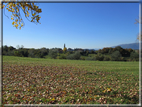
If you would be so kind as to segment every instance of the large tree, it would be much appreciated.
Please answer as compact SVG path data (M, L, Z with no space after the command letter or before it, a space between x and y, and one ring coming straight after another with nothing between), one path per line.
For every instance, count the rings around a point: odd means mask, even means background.
M2 0L4 1L0 2L0 9L3 9L4 11L3 11L5 15L5 11L6 10L12 13L11 18L12 21L13 19L12 25L18 29L19 28L20 30L22 26L23 27L25 25L20 12L22 11L25 15L26 18L31 22L33 22L37 24L37 23L41 23L39 21L41 17L40 18L39 13L43 12L42 11L39 7L38 5L33 2L28 1L16 0ZM32 19L29 19L30 18Z

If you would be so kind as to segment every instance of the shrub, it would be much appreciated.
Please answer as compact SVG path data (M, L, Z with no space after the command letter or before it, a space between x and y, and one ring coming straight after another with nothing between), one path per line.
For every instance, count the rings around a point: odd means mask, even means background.
M133 60L131 58L127 58L126 61L130 61L129 62Z
M80 52L76 52L74 53L74 57L76 60L80 59L80 56L81 58Z
M112 53L111 56L111 60L114 61L119 61L121 56L122 56L119 51L116 51Z
M89 57L92 57L92 54L88 54Z
M98 57L100 58L97 60L102 61L103 61L104 57L103 55Z
M34 52L35 54L35 49L30 49L29 51L28 49L28 54L29 52L28 57L34 58L35 56Z
M80 57L81 60L85 60L85 57L81 56L83 57Z
M7 55L7 51L3 50L2 51L2 55Z
M88 57L86 58L84 59L86 60L96 60L92 57Z
M56 49L50 49L49 51L49 55L50 57L55 59L57 56L58 50Z
M95 56L95 60L103 61L104 60L104 56L100 54L99 54Z
M82 52L79 53L84 56L88 56L88 51L84 51Z
M59 59L66 59L66 55L65 54L61 54L59 57Z
M35 56L34 54L34 58L41 58L41 56L40 56L36 54Z
M68 59L74 59L74 54L71 54L66 57Z
M120 57L120 60L123 61L127 61L127 58L123 57Z
M24 57L28 57L28 50L20 49L16 50L18 51L14 51L14 55L17 56Z
M130 57L133 61L138 61L139 59L139 54L135 52L131 52Z
M65 56L71 55L70 54L70 52L66 52Z
M111 59L109 57L105 56L104 59L104 61L109 61Z
M80 52L76 52L73 54L71 54L66 57L68 59L73 59L77 60L80 59L81 55L80 56Z
M14 51L9 51L5 54L9 56L14 56Z
M14 51L14 55L17 56L19 56L19 54L20 56L19 51Z

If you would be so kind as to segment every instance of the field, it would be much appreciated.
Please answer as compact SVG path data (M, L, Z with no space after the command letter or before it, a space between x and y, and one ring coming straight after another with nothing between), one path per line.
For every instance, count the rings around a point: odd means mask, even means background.
M3 97L3 104L138 104L139 102L139 62L133 62L101 61L91 61L73 60L49 59L31 58L19 57L7 56L3 56L3 93L2 91Z

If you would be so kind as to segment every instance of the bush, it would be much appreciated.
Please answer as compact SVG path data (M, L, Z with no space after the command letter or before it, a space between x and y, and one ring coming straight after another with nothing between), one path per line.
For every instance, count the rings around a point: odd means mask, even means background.
M20 56L20 55L19 51L14 51L14 56Z
M133 60L131 58L127 58L127 59L125 60L129 62Z
M65 54L61 54L59 57L59 59L66 59L66 55Z
M84 56L88 56L88 52L86 51L81 52L79 53Z
M92 57L92 54L88 54L88 57Z
M37 54L33 56L35 57L33 58L41 58L41 56Z
M14 56L14 51L9 51L5 54L9 56Z
M138 61L139 59L139 54L135 52L131 52L130 57L133 61Z
M96 60L92 57L88 57L86 58L84 59L86 60Z
M120 57L120 60L123 61L127 61L127 58L123 57Z
M56 49L50 49L49 51L49 55L50 57L55 59L57 56L58 50Z
M81 55L80 56L80 52L76 52L73 54L71 54L66 57L68 59L73 59L77 60L80 59Z
M7 55L7 51L3 50L2 51L2 55Z
M95 60L103 61L104 60L104 56L100 54L99 54L95 56Z
M80 59L80 56L81 58L80 52L76 52L74 53L74 57L76 60Z
M119 51L116 51L112 53L111 56L111 60L114 61L120 61L120 57L122 56Z
M29 51L28 49L28 54L29 52L28 57L34 58L35 56L34 52L35 54L35 49L30 49Z
M70 52L66 52L65 56L71 55L70 54Z
M85 60L85 57L82 57L79 59L84 60Z
M74 55L72 54L71 54L67 56L66 59L74 59Z
M104 59L104 61L109 61L111 59L109 57L105 56Z

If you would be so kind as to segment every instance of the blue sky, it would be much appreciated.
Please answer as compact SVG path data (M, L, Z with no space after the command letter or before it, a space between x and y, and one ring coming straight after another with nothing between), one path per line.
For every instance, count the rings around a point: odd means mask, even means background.
M7 9L5 12L6 15L9 16L9 20L3 13L3 45L13 46L15 47L18 45L22 45L26 48L40 48L44 47L49 48L63 48L65 42L67 48L86 48L91 49L107 47L115 46L121 44L133 43L136 42L137 35L139 32L139 25L137 24L133 24L135 23L135 19L138 19L139 15L139 3L38 3L39 6L42 10L40 24L37 25L28 21L24 16L22 13L22 17L24 21L25 25L21 30L17 29L13 27L11 17L11 13L7 12Z

